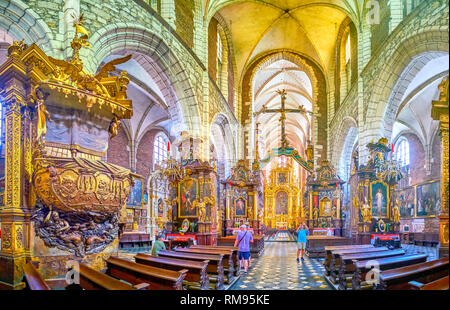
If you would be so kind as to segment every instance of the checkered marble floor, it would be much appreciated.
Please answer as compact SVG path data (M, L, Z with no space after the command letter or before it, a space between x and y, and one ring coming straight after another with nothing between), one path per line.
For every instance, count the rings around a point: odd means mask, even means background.
M262 255L258 259L254 259L247 275L242 274L240 279L229 289L234 290L329 290L331 289L323 277L324 269L322 263L323 259L311 259L305 256L305 260L297 264L296 257L297 250L296 243L292 242L270 242L265 244L265 249Z
M427 261L439 259L438 248L436 247L431 247L419 246L408 244L402 244L402 248L405 250L407 255L413 254L421 252L428 254L428 256Z

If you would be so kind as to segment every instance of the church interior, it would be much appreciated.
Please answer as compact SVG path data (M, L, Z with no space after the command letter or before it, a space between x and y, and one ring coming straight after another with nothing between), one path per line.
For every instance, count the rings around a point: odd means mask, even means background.
M0 0L0 289L17 290L449 290L449 2L441 0ZM249 269L241 269L240 231L251 234ZM307 243L301 251L299 227L307 227Z

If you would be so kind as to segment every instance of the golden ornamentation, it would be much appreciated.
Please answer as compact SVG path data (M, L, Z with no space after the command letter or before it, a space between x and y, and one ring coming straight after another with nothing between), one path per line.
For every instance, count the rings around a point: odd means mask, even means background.
M392 210L392 216L394 223L399 223L400 221L400 204L397 200Z
M368 203L367 204L367 199L361 206L361 214L364 223L369 223L371 222L372 214L372 209Z

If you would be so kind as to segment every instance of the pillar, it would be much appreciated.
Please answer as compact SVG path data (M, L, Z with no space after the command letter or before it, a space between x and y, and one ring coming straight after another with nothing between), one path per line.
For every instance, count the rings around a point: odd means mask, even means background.
M441 200L442 210L439 216L439 225L440 229L439 234L440 238L439 251L439 257L449 256L449 82L448 77L443 80L439 86L440 94L439 100L432 102L432 118L439 121L440 128L439 126L442 145L442 163L441 167L442 171L441 182Z
M16 71L14 67L10 67L14 74L6 73L0 77L0 87L4 100L3 104L6 108L5 119L5 182L4 207L0 212L2 239L0 253L0 289L22 289L24 284L22 280L23 274L22 267L31 256L30 249L30 214L27 207L27 203L24 199L27 190L25 186L25 174L24 157L31 159L29 151L30 140L27 121L26 114L26 94L25 77ZM29 149L24 148L26 143Z

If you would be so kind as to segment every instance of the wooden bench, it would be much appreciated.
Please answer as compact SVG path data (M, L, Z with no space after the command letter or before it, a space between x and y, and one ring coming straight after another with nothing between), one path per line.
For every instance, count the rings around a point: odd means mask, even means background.
M325 275L329 275L329 268L331 260L331 255L332 251L340 250L357 249L373 248L373 246L369 244L367 245L352 245L332 246L326 246L324 250L325 250L325 259L323 263L325 267Z
M234 273L236 276L239 272L240 265L239 264L239 260L238 253L239 249L238 247L230 246L214 246L200 245L196 245L194 246L189 247L191 248L195 248L214 249L225 249L232 250L233 252L234 272Z
M160 257L153 256L141 253L140 253L135 256L135 262L141 264L145 265L169 270L179 271L180 269L184 269L188 270L185 279L185 286L189 289L194 289L209 290L209 277L207 273L207 267L209 260L198 261Z
M23 274L24 272L23 281L24 281L26 285L25 290L51 290L47 283L45 281L41 276L34 266L31 261L29 262L23 266Z
M121 237L119 241L120 248L124 248L131 247L139 246L140 238L141 237L137 234L132 234L124 233Z
M407 255L395 257L391 257L379 259L376 259L377 264L380 271L383 271L391 269L398 268L415 264L426 262L428 255L421 253L419 254ZM366 281L362 281L362 279L366 279L366 276L373 266L371 266L365 261L356 261L355 264L355 271L352 278L352 290L359 290L362 288L373 288L373 285L367 285Z
M426 284L415 281L410 281L409 284L410 285L412 290L449 290L449 276L445 276L447 277L444 277Z
M121 281L89 267L82 263L79 263L79 270L80 284L71 284L66 287L66 290L79 290L83 289L88 290L126 290L147 289L149 285L145 283L139 283L139 285L133 286L125 283Z
M379 290L395 290L410 289L409 281L414 281L428 283L449 275L449 258L445 257L440 259L393 269L381 272L380 277L380 282L375 288Z
M188 260L201 261L208 260L209 262L207 266L207 273L210 274L210 281L216 283L215 288L219 290L224 289L224 281L223 258L224 254L211 254L191 253L179 252L166 250L162 250L158 253L158 257L166 257L178 259Z
M339 289L346 290L348 279L351 285L351 281L354 271L355 273L355 262L360 261L367 261L390 257L402 256L406 254L404 250L392 250L390 251L386 251L367 253L363 253L349 254L341 256L341 262L339 267L338 276Z
M223 266L225 278L225 282L228 284L232 283L235 275L235 262L233 259L233 249L220 249L198 248L194 248L175 248L172 250L179 252L189 253L210 254L223 254Z
M362 253L371 253L375 252L388 251L389 249L385 247L373 247L369 248L356 248L352 249L336 250L331 251L331 257L329 266L326 266L326 270L328 267L328 275L331 277L336 277L337 275L338 269L340 265L340 256L344 255Z
M149 289L156 290L183 290L183 281L188 271L189 270L184 269L177 271L168 270L144 265L115 257L111 257L106 261L107 265L107 269L106 274L132 284L148 283L150 285Z

